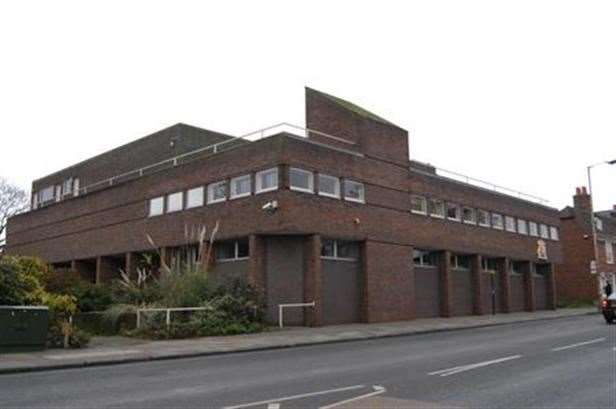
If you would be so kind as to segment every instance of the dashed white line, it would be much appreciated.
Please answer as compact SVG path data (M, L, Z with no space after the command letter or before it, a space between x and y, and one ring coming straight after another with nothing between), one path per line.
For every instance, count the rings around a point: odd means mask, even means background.
M514 355L505 357L488 361L487 361L450 368L432 372L427 375L438 375L444 377L467 371L487 366L512 360L521 358L523 355Z
M595 339L587 341L577 343L559 347L553 348L552 347L551 351L555 352L569 349L587 345L602 342L606 340L606 338L597 338L599 339Z

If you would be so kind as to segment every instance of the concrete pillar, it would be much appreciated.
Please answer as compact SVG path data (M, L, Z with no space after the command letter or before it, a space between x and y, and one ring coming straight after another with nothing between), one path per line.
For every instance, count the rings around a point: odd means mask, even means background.
M483 292L483 288L481 284L482 278L482 255L472 255L471 258L472 290L473 292L473 314L478 315L482 315L486 313L484 310L482 301L484 296Z
M525 310L531 312L535 311L536 308L535 303L535 298L534 291L535 293L534 278L533 279L534 271L534 266L532 262L529 261L522 264L522 270L524 286L525 300Z
M265 240L263 236L252 234L249 237L249 256L250 254L248 277L247 276L248 283L252 286L266 299L266 257Z
M551 263L547 265L547 271L545 276L546 284L546 303L547 309L555 310L557 305L556 290L555 282L554 265Z
M440 315L443 317L452 317L452 294L453 290L452 288L451 265L451 251L442 251L439 255L439 260L438 264L439 272L440 294Z
M500 291L501 311L504 313L509 313L511 310L511 293L509 265L510 261L508 258L499 258L497 264L497 276L499 280L500 284Z
M323 301L322 297L323 291L322 286L323 278L322 273L321 250L321 235L311 235L306 238L304 252L304 302L310 302L315 301L315 308L305 308L304 320L306 326L323 326Z

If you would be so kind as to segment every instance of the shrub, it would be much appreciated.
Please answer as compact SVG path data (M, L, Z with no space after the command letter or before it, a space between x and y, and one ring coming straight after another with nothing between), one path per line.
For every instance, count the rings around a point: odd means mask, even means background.
M46 269L45 265L40 261L33 258L7 256L0 259L0 305L26 305L41 304L40 296L44 292L41 281Z

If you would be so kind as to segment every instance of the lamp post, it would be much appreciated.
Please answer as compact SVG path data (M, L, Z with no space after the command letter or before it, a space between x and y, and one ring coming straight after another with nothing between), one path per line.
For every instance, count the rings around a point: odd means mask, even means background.
M592 189L591 172L592 168L603 164L614 165L616 164L616 158L615 160L599 162L592 165L587 166L588 186L588 191L590 198L590 220L592 232L593 244L594 258L591 264L596 266L598 262L599 256L597 243L596 220L595 222L593 199ZM599 273L598 278L599 296L601 296L601 278Z

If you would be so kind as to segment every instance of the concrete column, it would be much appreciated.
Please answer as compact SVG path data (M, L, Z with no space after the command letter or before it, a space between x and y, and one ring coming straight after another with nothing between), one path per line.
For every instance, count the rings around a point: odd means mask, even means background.
M322 285L323 280L322 273L321 250L321 235L310 235L305 239L304 258L304 302L310 302L315 301L315 308L305 308L304 320L306 326L323 326L323 313L322 296L323 292Z
M556 290L555 281L554 266L551 262L547 267L547 272L545 276L546 284L546 303L547 309L555 310L557 305Z
M473 292L473 313L476 315L482 315L486 313L484 310L482 301L483 299L483 288L481 284L482 274L482 255L472 255L471 258L472 290Z
M522 270L524 286L525 294L525 310L530 312L535 311L535 297L534 293L535 291L534 280L533 276L534 272L533 267L534 267L532 262L529 261L522 264Z
M440 315L443 317L452 317L452 288L451 265L451 251L444 251L439 254L439 260L438 264L439 272L440 294Z
M501 309L503 313L509 313L511 310L511 292L509 267L510 260L507 258L498 259L497 266L497 276L500 282L500 293Z
M249 260L248 283L256 289L264 297L266 297L266 257L265 240L263 236L252 234L249 237L249 250L250 258Z

